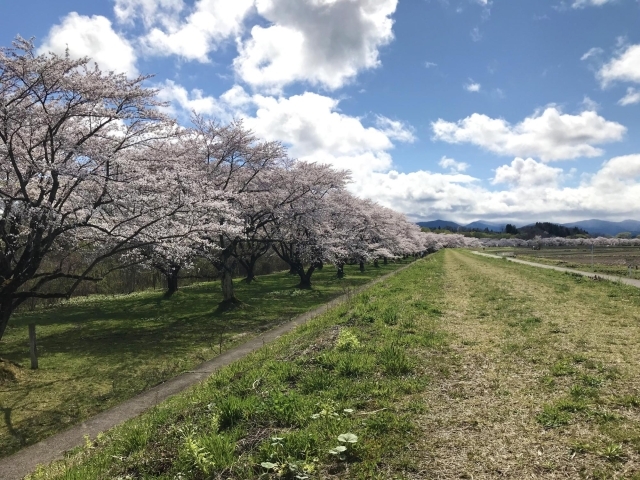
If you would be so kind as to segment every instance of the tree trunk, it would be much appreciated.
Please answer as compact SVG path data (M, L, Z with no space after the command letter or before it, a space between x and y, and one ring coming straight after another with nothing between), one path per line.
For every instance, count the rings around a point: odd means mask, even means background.
M344 278L344 264L338 264L336 265L337 271L337 278L341 279Z
M379 264L378 259L375 259L374 262L374 266L375 268L379 268Z
M300 278L300 282L297 286L297 288L302 289L311 289L311 278L313 273L317 267L316 265L311 265L309 269L306 272L301 264L298 270L298 274Z
M228 257L222 265L221 272L221 284L223 296L222 302L220 302L219 307L225 309L241 303L235 296L232 276L235 266L235 262L233 257Z
M168 272L166 272L167 284L167 290L165 293L165 297L171 297L178 289L178 277L181 267L179 266L175 266L169 268Z
M10 297L6 299L2 299L0 302L0 341L3 336L9 321L11 315L13 311L13 304Z
M317 266L317 270L321 271L323 269L324 265L322 261L318 262Z
M384 257L383 263L384 265L388 265L388 258L386 257Z
M365 270L365 266L363 261L361 261L360 260L359 265L360 272L364 272Z
M257 261L257 258L251 258L251 259L247 261L241 262L246 271L246 277L243 281L248 284L249 284L256 280L255 273L254 274L255 265Z

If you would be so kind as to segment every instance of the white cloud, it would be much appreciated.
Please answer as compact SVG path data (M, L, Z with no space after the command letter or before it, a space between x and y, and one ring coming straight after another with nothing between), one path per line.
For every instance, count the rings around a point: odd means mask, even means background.
M612 3L616 0L575 0L572 5L572 9L573 7L575 9L582 8L589 6L602 6L608 3Z
M606 120L593 111L585 111L578 115L563 114L558 108L551 106L513 126L502 118L496 119L477 113L457 122L450 122L440 119L432 123L434 139L454 144L463 143L470 143L499 154L524 157L531 156L539 158L545 162L603 155L603 151L593 145L618 141L622 139L627 129L623 125Z
M482 38L482 34L479 28L480 27L475 27L471 30L470 35L471 37L474 42L477 42L481 40Z
M582 55L581 60L582 61L584 61L592 57L597 56L603 53L603 49L596 47L592 47L592 48L588 50L585 54Z
M479 92L481 88L481 85L478 83L474 82L471 80L469 84L464 85L464 89L468 91L469 92Z
M596 111L599 109L600 105L589 97L585 95L581 104L587 111Z
M469 221L481 218L505 219L526 222L538 220L566 221L597 217L624 219L637 216L637 199L640 194L640 154L613 158L604 163L598 172L585 178L582 183L574 187L561 186L562 179L569 176L560 169L553 168L530 159L515 159L511 164L500 167L496 170L495 185L506 185L505 189L491 190L482 186L479 180L468 175L452 174L438 174L423 170L409 173L387 172L374 172L364 177L354 187L354 191L362 196L374 199L384 205L400 210L416 219L437 218L444 217L459 221Z
M111 23L106 17L96 15L91 17L80 15L74 11L63 18L61 23L52 27L39 50L39 54L51 51L64 56L67 47L71 56L75 58L87 56L97 63L102 70L128 74L130 76L136 76L138 72L135 65L136 59L136 54L130 43L113 30Z
M157 23L166 25L176 21L176 17L185 7L183 0L115 0L114 11L116 18L118 22L132 25L137 18L141 18L146 26L150 26Z
M406 125L404 122L396 120L392 120L379 114L376 118L376 126L391 139L407 143L412 143L416 141L416 138L414 134L414 129L410 126Z
M640 83L640 44L628 46L618 57L613 59L609 62L602 66L597 75L604 88L614 82L619 81Z
M160 56L177 55L188 60L194 60L205 63L209 61L208 54L226 40L237 36L242 32L244 19L253 7L254 0L198 0L190 14L181 22L176 19L170 21L166 15L160 25L154 26L142 39L142 44L148 53ZM146 23L154 23L154 16L160 11L150 6ZM178 3L167 0L168 10L176 12L182 9ZM136 2L145 4L148 2Z
M503 165L496 169L496 173L492 183L494 184L506 184L526 187L553 186L557 184L563 172L561 168L554 168L538 162L530 158L525 159L519 158L515 158L510 165Z
M630 104L640 103L640 90L637 90L632 87L627 87L627 93L624 97L619 100L618 104L623 106L632 105Z
M210 96L205 96L202 90L198 89L194 89L190 92L182 86L168 79L165 83L158 86L158 98L163 101L171 103L166 112L174 116L190 115L192 112L203 115L212 116L225 120L231 119L227 108L216 99Z
M267 26L256 25L251 29L251 37L239 43L239 55L234 62L235 69L240 78L253 87L274 92L293 82L306 82L329 89L337 89L352 80L360 70L379 67L379 48L389 43L393 38L391 15L395 12L398 0L256 0L256 11L271 24Z
M463 162L459 162L454 159L443 156L438 163L442 168L446 169L450 169L452 173L458 173L463 172L467 170L469 166L469 164Z
M427 63L426 61L424 65L428 70L428 68L437 67L437 63L427 61Z

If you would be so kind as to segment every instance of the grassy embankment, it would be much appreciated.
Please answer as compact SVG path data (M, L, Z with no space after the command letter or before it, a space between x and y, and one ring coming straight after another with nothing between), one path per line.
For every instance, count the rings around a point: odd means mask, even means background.
M358 296L262 350L212 376L209 381L101 437L64 462L41 470L36 479L133 478L193 479L300 478L400 478L411 479L498 478L640 478L640 289L476 256L462 251L447 250L417 263L404 272Z
M218 282L204 283L183 288L170 299L164 299L160 290L120 296L78 298L59 307L16 315L0 344L0 357L21 364L22 368L0 361L0 456L4 456L83 420L167 379L187 370L262 331L287 321L292 317L325 303L332 298L399 267L400 263L368 268L361 274L356 266L347 266L345 280L335 279L335 270L330 266L313 274L314 289L310 291L295 290L297 278L284 273L263 276L253 285L236 282L237 296L246 303L245 308L221 314L215 311L220 298ZM30 371L27 324L37 323L39 370Z

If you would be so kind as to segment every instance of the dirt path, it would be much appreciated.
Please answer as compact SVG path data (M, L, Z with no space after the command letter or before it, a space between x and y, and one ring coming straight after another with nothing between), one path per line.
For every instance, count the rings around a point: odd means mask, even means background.
M189 372L184 373L91 418L82 423L31 446L27 447L8 457L0 459L0 480L19 480L35 470L39 464L46 464L63 457L64 452L84 444L86 435L93 440L99 434L141 414L152 407L204 380L217 370L248 355L266 344L274 341L286 333L342 303L355 294L385 280L411 266L410 264L383 276L347 294L337 298L313 310L299 316L287 323L257 336L243 344L229 350Z
M640 478L640 400L637 381L640 371L640 292L622 285L579 278L487 259L459 251L448 250L445 255L445 293L442 326L450 337L449 348L424 358L434 373L433 386L424 394L424 405L427 411L417 422L423 431L423 442L415 446L421 468L413 478L453 479L526 478Z
M508 257L502 257L495 255L473 251L472 253L490 258L499 259L505 258L509 261L535 267L554 270L562 272L576 274L592 278L596 276L609 281L619 282L640 288L640 280L627 278L626 277L603 274L596 274L562 267L526 261Z

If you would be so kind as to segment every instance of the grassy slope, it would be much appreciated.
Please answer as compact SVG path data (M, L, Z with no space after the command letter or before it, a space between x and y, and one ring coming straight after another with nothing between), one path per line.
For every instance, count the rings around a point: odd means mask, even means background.
M380 275L396 269L399 265L381 265L377 270L370 266L365 273L360 273L357 266L346 266L347 277L342 281L335 279L335 270L329 266L314 274L314 291L301 291L293 289L297 279L284 273L260 277L259 281L251 285L236 283L238 297L247 303L246 308L222 314L216 313L216 306L220 299L218 283L206 283L184 288L169 300L163 300L161 292L151 291L119 297L93 297L78 299L58 308L20 315L13 319L0 345L0 356L26 366L20 369L0 362L0 455L7 455L25 445L31 444L120 402L183 371L187 370L264 329L268 329ZM29 371L29 357L27 323L36 322L40 357L39 370Z
M425 408L418 400L428 385L431 374L419 361L420 352L441 348L444 339L433 328L441 314L437 304L442 295L442 254L415 264L407 270L309 323L272 345L221 371L190 392L174 398L155 410L109 433L97 442L97 447L83 450L69 462L71 469L57 476L58 467L45 469L38 477L74 479L97 478L212 478L237 479L264 478L268 469L259 465L270 461L276 468L306 470L313 478L326 478L331 475L347 478L385 478L411 467L410 445L413 431L412 419ZM348 447L343 460L328 451L340 445L339 435L353 432L360 440Z
M290 334L286 338L219 372L203 385L168 402L148 414L110 432L64 462L41 470L36 479L135 478L235 479L276 477L260 464L265 461L310 469L310 478L404 478L409 479L498 478L640 478L640 393L637 381L640 371L640 289L479 257L460 251L447 250L427 259ZM359 441L348 449L343 461L330 453L343 433L357 434ZM350 334L356 335L361 347L340 350Z

